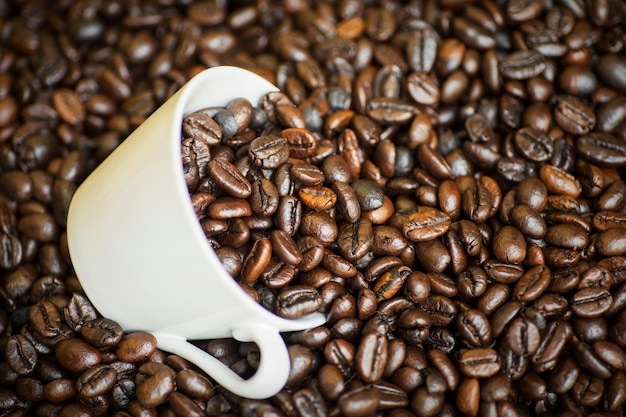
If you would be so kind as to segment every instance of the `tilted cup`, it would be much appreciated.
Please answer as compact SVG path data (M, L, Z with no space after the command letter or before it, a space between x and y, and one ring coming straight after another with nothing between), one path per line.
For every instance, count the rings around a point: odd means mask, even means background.
M321 325L326 317L318 313L296 320L283 319L263 308L247 295L222 267L221 263L208 243L193 209L184 178L181 155L181 127L184 116L205 107L225 105L233 99L243 97L256 105L264 94L278 89L256 74L234 67L215 67L204 71L193 78L137 128L80 186L71 201L67 222L68 245L75 272L87 296L102 315L119 322L126 331L147 331L155 334L158 348L178 355L194 363L228 390L246 398L267 398L278 392L286 382L290 366L287 348L279 332L301 330ZM232 337L241 341L253 341L258 345L261 356L259 367L251 378L244 380L212 356L187 340Z

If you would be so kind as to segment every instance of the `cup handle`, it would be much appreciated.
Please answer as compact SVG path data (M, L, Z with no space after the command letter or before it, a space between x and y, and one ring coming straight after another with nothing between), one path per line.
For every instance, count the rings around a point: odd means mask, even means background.
M178 355L196 365L214 379L219 384L230 391L242 397L253 399L261 399L268 398L276 394L285 386L290 370L290 361L288 351L284 341L277 329L267 325L257 323L253 324L239 325L233 329L232 333L234 338L240 341L247 342L251 341L256 343L261 353L259 366L254 375L248 379L243 379L220 361L205 351L192 344L182 337L158 333L153 333L157 340L157 348Z

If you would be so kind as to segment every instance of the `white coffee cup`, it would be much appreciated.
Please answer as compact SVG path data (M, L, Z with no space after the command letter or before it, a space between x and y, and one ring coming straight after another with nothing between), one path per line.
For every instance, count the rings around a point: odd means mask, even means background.
M75 272L87 296L102 315L119 322L126 331L147 331L155 334L158 348L178 355L194 363L224 387L238 395L249 398L267 398L277 393L285 384L290 368L287 348L279 332L301 330L324 324L325 316L318 313L296 320L283 319L263 308L247 295L222 267L219 260L208 243L192 207L184 178L181 157L181 123L185 115L205 107L225 105L234 98L244 97L256 105L264 94L278 88L255 74L236 67L215 67L204 71L193 78L137 128L80 186L72 199L67 220L68 245ZM255 342L260 350L260 364L254 375L245 381L215 358L187 341L225 337Z

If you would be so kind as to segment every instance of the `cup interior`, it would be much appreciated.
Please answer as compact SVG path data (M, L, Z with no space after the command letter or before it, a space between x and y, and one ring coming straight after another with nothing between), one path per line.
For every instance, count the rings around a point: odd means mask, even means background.
M209 243L196 216L184 178L181 149L182 133L181 133L183 118L196 111L209 107L226 105L235 98L246 98L255 106L259 105L260 101L265 94L272 91L278 91L278 88L263 78L249 71L234 67L217 67L206 70L195 77L185 86L180 98L177 102L174 114L174 119L179 121L173 125L170 133L172 162L177 179L179 197L185 201L185 215L192 224L193 238L201 248L211 267L213 278L221 281L221 286L235 298L237 303L248 311L249 316L270 323L281 331L297 330L322 324L326 320L322 314L315 314L308 318L293 320L283 318L264 308L252 299L225 270L212 247Z

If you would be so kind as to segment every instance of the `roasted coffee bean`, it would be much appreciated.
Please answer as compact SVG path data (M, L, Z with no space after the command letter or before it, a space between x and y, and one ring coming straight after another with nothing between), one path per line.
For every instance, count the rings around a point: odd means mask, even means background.
M462 194L463 202L463 210L466 217L477 223L481 223L487 220L492 213L493 205L493 201L488 189L480 182L475 186L471 186L465 189Z
M605 393L607 404L607 409L613 411L617 411L626 401L626 397L624 394L624 388L626 388L626 375L622 372L615 372L609 381L606 387Z
M292 286L283 290L278 294L276 302L277 304L277 308L276 312L281 316L287 318L297 318L302 317L318 310L321 305L322 301L320 294L315 288L304 286Z
M355 266L350 263L343 258L331 251L326 250L322 259L321 265L328 270L333 274L341 278L350 278L354 277L357 273Z
M439 83L436 77L423 72L415 71L407 77L407 89L412 98L418 103L426 105L434 105L438 104L440 97Z
M571 323L575 335L582 341L589 344L593 343L597 341L606 339L608 334L608 326L606 321L603 317L589 318L580 318L576 317Z
M469 136L472 141L477 142L488 142L492 140L494 134L493 130L485 116L478 114L474 114L466 119L465 123L465 127Z
M250 284L257 280L270 262L272 254L272 244L270 240L265 238L262 238L255 241L252 247L246 256L243 263L242 270L240 274L240 280L245 283Z
M67 306L63 310L63 315L65 320L72 330L79 331L84 324L97 318L97 312L93 306L85 296L78 293L74 293Z
M175 383L174 376L166 371L159 371L150 375L146 375L146 378L137 383L136 390L137 399L141 405L147 408L152 408L164 404L175 389Z
M101 352L83 340L74 338L68 338L60 341L55 348L55 354L56 358L63 367L75 372L82 372L91 367L98 364L101 359Z
M495 283L488 286L484 293L478 298L476 306L482 312L489 316L491 314L506 302L509 296L510 290L507 285L499 283Z
M451 300L446 297L437 295L432 295L418 305L418 308L428 313L429 313L433 326L445 326L452 322L457 313L457 307Z
M620 72L620 69L625 67L626 63L621 55L615 54L605 54L600 57L597 67L599 78L608 85L616 89L623 94L626 90L626 82L623 76Z
M481 381L480 390L480 398L484 401L503 401L510 395L512 387L511 386L511 382L503 373L499 373L494 376Z
M551 271L543 265L538 265L527 270L517 283L513 291L514 296L523 302L528 302L533 301L539 297L547 288L550 284L551 278Z
M384 124L405 123L411 120L415 113L416 109L410 102L402 99L390 97L376 97L369 100L366 109L367 115L377 122Z
M357 222L353 223L344 223L339 227L338 244L340 253L347 259L351 261L355 261L365 256L372 246L372 226L368 219L361 219Z
M302 220L302 204L296 197L290 196L285 196L280 199L276 213L275 220L277 227L293 236L299 228Z
M617 212L609 211L600 211L593 216L592 225L594 229L601 231L614 227L622 227L626 218L623 214Z
M337 239L338 233L337 225L333 219L329 215L324 212L311 211L304 214L300 224L300 233L306 236L313 236L317 238L326 246L330 246Z
M451 225L451 220L450 216L435 209L426 209L410 215L408 219L403 222L403 232L408 239L417 242L421 242L434 239L446 233Z
M365 386L345 392L338 399L338 405L343 416L356 417L368 415L374 412L379 407L379 403L381 399L381 395L379 390L373 387Z
M385 335L378 333L369 333L363 337L356 351L355 362L355 368L361 379L367 382L377 382L383 375L388 355L388 343Z
M526 51L518 51L510 54L503 58L500 67L500 71L504 77L519 80L523 80L531 78L542 73L546 69L545 57L538 52L531 50Z
M602 210L621 210L624 205L624 200L623 195L626 190L626 184L621 179L617 179L606 188L605 190L598 198L595 205L597 209Z
M581 101L572 97L567 97L566 99L560 100L554 110L554 118L558 125L564 130L569 133L579 135L588 133L594 128L596 121L593 111L585 104Z
M358 200L361 210L368 211L379 209L383 206L383 191L377 184L372 181L366 180L356 180L351 186Z
M579 196L582 190L580 182L574 178L574 176L552 165L547 164L541 167L539 171L539 177L544 181L549 193L554 194L568 195L575 198Z
M173 392L168 399L168 403L173 413L180 415L185 415L197 417L204 415L204 410L191 399L183 394L177 392Z
M623 228L612 228L603 231L598 235L595 241L595 247L599 254L603 256L611 256L622 255L626 252L624 247L624 242L625 234Z
M522 307L522 303L518 301L509 301L497 309L493 314L490 319L491 328L494 336L496 337L500 335L509 323L520 311Z
M526 258L527 249L527 245L523 235L517 228L510 226L504 226L497 231L494 235L492 244L493 246L494 255L503 262L511 263L515 264L520 263Z
M453 391L457 389L460 379L459 373L450 357L446 353L442 348L432 348L427 353L428 359L437 372L429 372L426 379L426 384L431 386L427 389L431 392L435 392L433 380L443 379L445 382L445 388L442 383L438 391L442 391L447 389Z
M33 332L44 340L53 343L70 337L71 335L70 331L64 324L60 313L57 307L50 301L45 300L39 302L30 308L29 319Z
M479 409L481 392L478 378L463 378L456 393L456 405L460 411L469 415L477 415Z
M416 242L415 246L415 255L420 263L427 272L436 272L440 273L446 270L451 260L450 254L444 244L438 239L435 239L423 242Z
M512 208L509 214L511 224L520 230L524 235L534 239L541 239L546 235L547 229L546 223L543 217L536 211L525 204L519 204Z
M598 378L605 379L609 378L611 375L610 367L597 356L593 351L590 346L583 342L578 341L578 342L572 344L571 352L575 359L577 360L581 367L592 375Z
M626 355L622 349L617 345L609 341L599 340L592 347L595 354L602 360L613 368L619 370L624 370L626 366Z
M574 359L571 356L565 355L557 364L554 369L550 371L550 375L548 380L549 388L558 394L564 394L572 388L580 373L580 367Z
M77 390L75 386L75 382L69 379L63 378L48 382L44 387L44 395L47 400L56 403L60 403L72 400L77 394Z
M450 180L454 178L450 167L443 156L437 153L436 151L426 144L420 144L417 149L417 160L427 173L439 180Z
M491 343L492 337L492 332L490 324L486 316L480 311L473 309L469 309L459 313L457 317L457 328L464 341L472 346L479 347L487 346Z
M599 132L592 132L580 137L576 144L576 150L579 155L586 160L602 167L613 167L620 166L626 162L626 147L623 141L619 139L615 136L609 133Z
M96 396L104 394L111 390L116 382L117 374L115 369L108 365L96 365L83 372L77 381L77 388L78 394L84 398L92 398Z
M128 362L138 362L146 359L156 350L156 338L151 334L143 332L133 332L135 333L126 334L117 346L116 353L119 359Z
M116 322L112 320L104 318L96 318L85 323L80 329L80 333L83 338L92 345L98 347L110 347L117 346L124 336L124 332L121 326Z
M318 382L318 387L323 396L331 401L337 399L344 390L345 386L345 382L341 371L336 366L329 364L324 364L319 370L317 374Z
M196 112L189 115L184 118L182 126L182 130L184 137L193 138L198 138L210 145L215 145L222 139L222 133L220 127L212 118L205 114L200 112Z
M5 358L11 370L19 375L25 376L31 374L34 370L38 363L38 356L37 351L29 339L21 334L13 335L8 338L5 350Z
M613 301L613 299L609 291L602 288L594 287L578 290L572 297L571 301L573 313L581 317L598 317L607 311L610 307Z
M288 142L283 138L279 136L265 136L254 139L250 144L249 151L250 159L256 166L267 169L274 169L286 162L289 156Z
M540 336L539 331L533 323L525 319L518 317L511 322L507 331L506 338L508 344L513 353L523 356L530 356L536 351L539 346L540 340Z
M302 255L302 260L298 268L303 271L309 271L316 267L322 260L324 253L323 245L321 241L315 237L311 236L305 236L297 240L298 247Z
M290 265L299 265L303 260L300 250L289 234L281 230L274 230L270 235L270 241L272 245L272 253L278 257L284 262Z
M501 361L497 352L489 348L478 348L474 349L463 349L459 351L458 357L459 371L468 377L483 378L495 375L501 369Z
M459 39L472 48L475 48L479 50L485 50L493 48L496 44L495 38L491 36L491 34L477 23L464 17L455 17L452 21L452 31Z
M312 209L319 210L326 210L330 209L335 205L337 198L336 194L330 189L326 187L316 186L318 187L304 187L299 190L298 193L300 199L304 205Z
M376 297L376 301L379 302L392 298L402 288L407 277L412 272L409 268L402 266L397 266L384 273L377 279L372 288Z
M291 365L289 375L286 384L286 388L296 387L300 385L303 379L311 372L312 362L312 355L310 350L305 347L299 345L295 345L288 348Z
M430 272L426 274L429 279L432 293L437 294L443 295L449 297L454 297L458 294L458 290L453 280L445 274L436 272Z
M245 200L232 197L223 197L214 201L208 208L207 212L209 216L215 219L228 219L249 216L253 214L249 203Z
M176 385L179 390L192 399L207 400L214 394L213 384L204 376L195 370L190 369L186 369L176 373Z
M432 69L435 63L437 47L437 35L433 28L425 26L413 30L408 37L406 47L406 54L409 65L412 70L427 73Z
M208 162L207 169L208 174L215 182L221 188L233 197L242 198L246 198L251 195L252 187L248 181L234 165L227 161L217 158L215 158Z
M423 272L415 271L410 274L407 278L405 285L405 294L407 298L413 302L418 303L423 301L427 299L430 294L430 282L428 278Z
M428 337L430 333L431 320L427 313L421 310L409 308L402 312L398 320L398 332L405 342L411 345L416 345L425 341Z
M340 181L335 181L332 185L333 190L337 196L337 202L343 215L349 222L353 223L357 221L361 214L361 205L355 190L347 183Z

